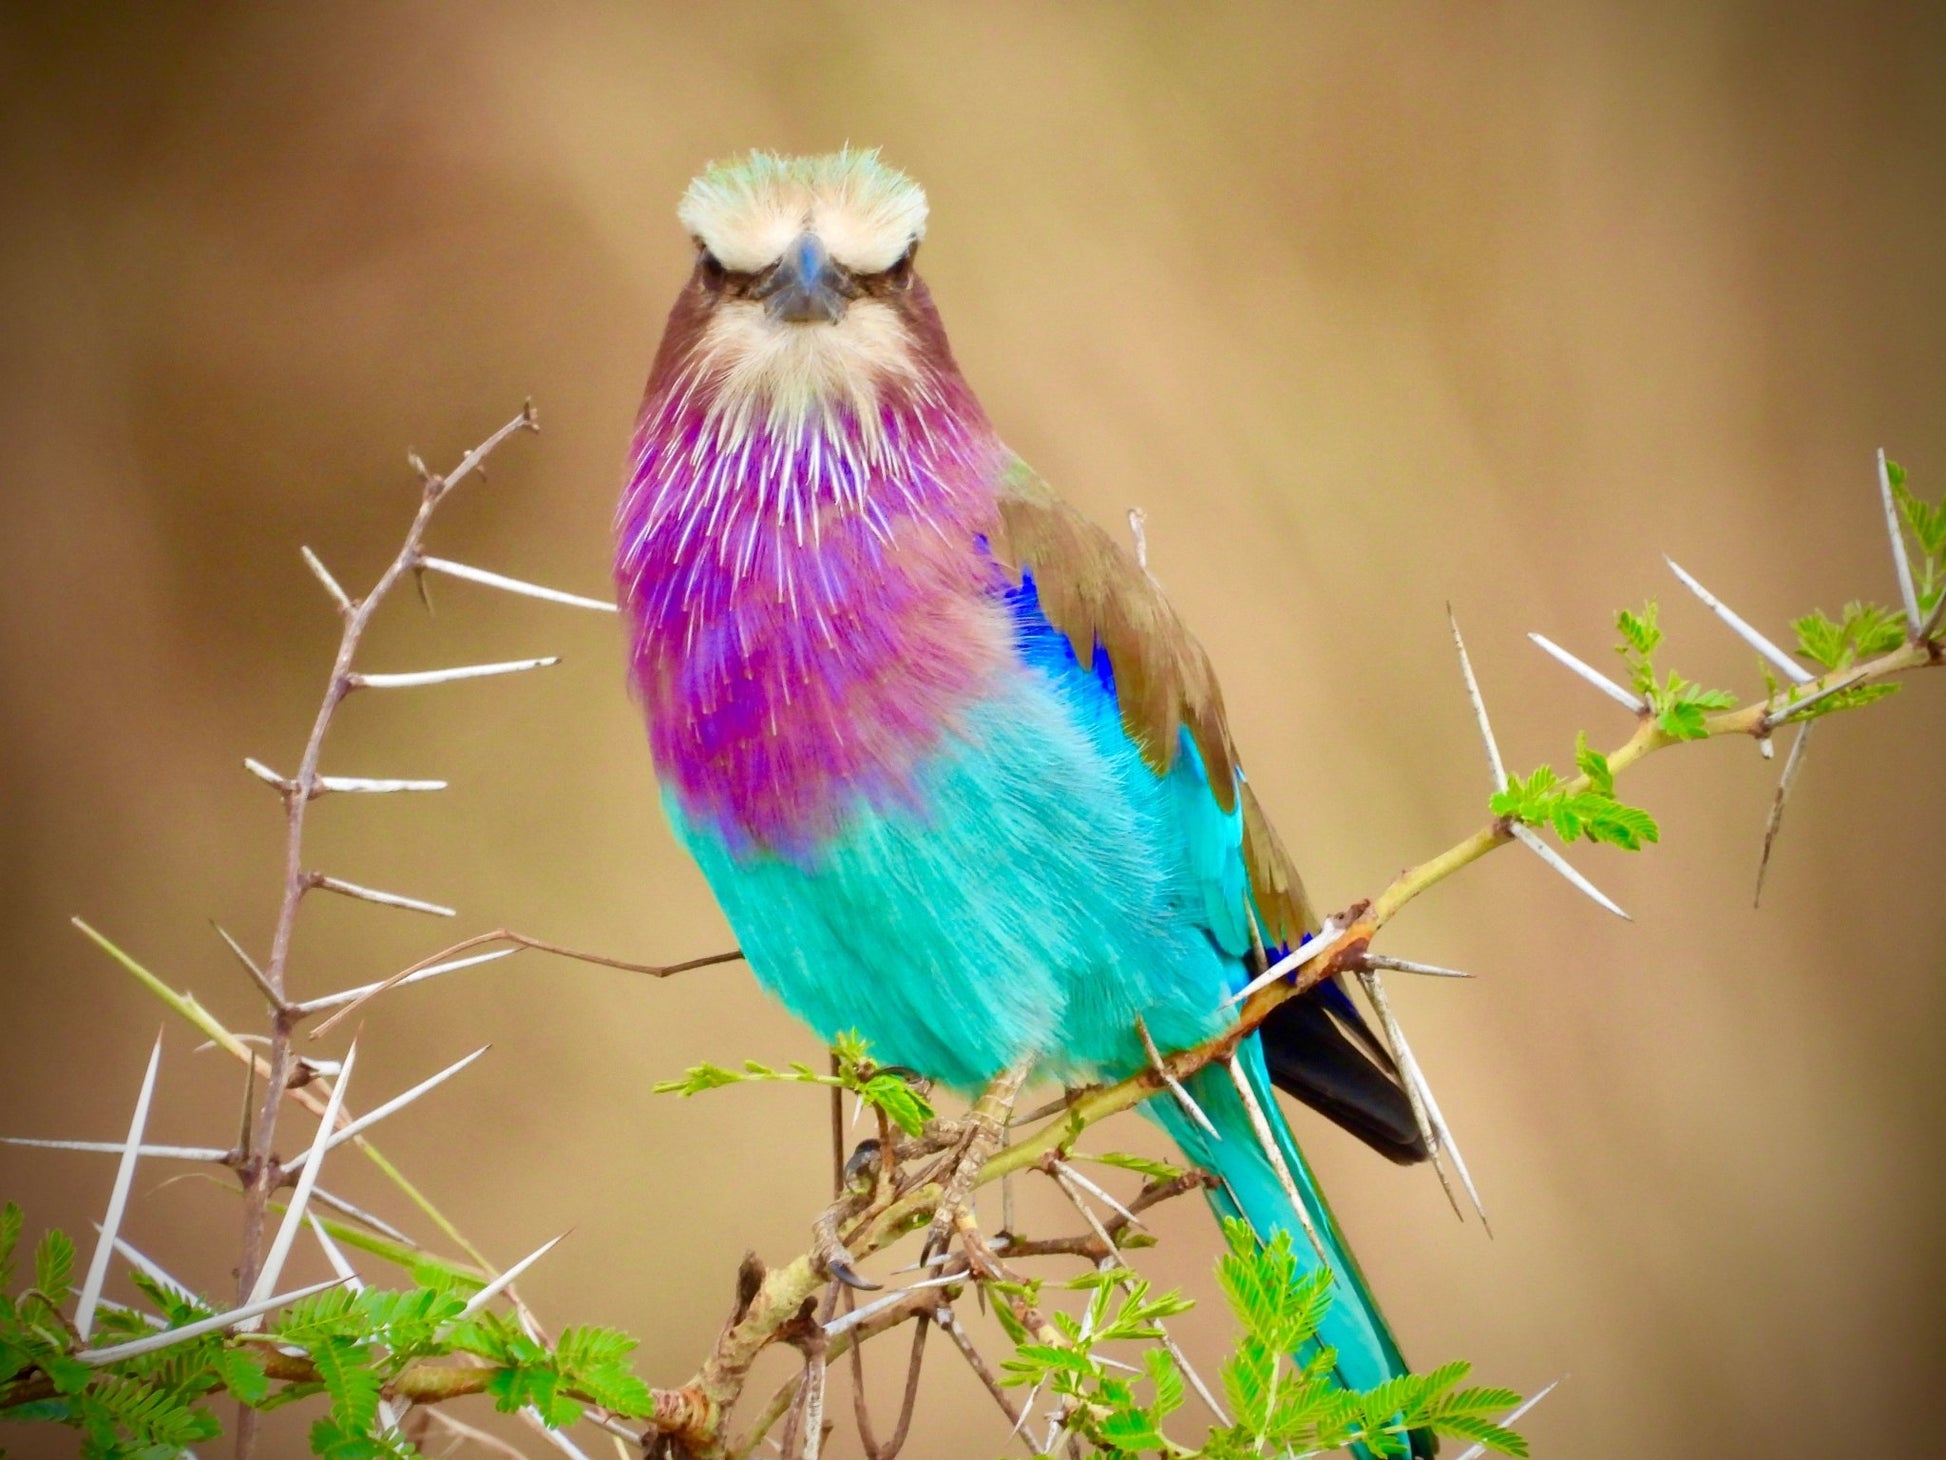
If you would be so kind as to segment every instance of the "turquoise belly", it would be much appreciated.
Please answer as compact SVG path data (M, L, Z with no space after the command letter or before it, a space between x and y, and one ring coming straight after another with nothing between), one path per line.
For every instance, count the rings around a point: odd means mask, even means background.
M1115 720L1040 672L1024 668L1003 692L976 703L919 774L911 806L853 809L835 840L792 860L731 843L712 826L688 819L673 793L663 799L675 832L699 862L760 982L824 1038L856 1028L882 1062L902 1064L955 1088L974 1088L1025 1056L1051 1076L1072 1081L1127 1072L1141 1061L1137 1015L1164 1046L1188 1045L1221 1027L1220 1000L1239 968L1208 931L1209 880L1183 807L1211 804L1198 767L1186 756L1166 778L1145 767Z

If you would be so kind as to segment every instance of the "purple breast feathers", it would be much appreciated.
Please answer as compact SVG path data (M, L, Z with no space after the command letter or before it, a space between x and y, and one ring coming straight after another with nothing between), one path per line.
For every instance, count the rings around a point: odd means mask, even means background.
M836 831L843 812L860 798L882 808L910 801L913 773L1003 661L1007 631L991 597L995 571L980 546L993 517L1001 450L963 385L935 378L923 388L884 394L868 421L834 408L794 427L747 416L734 428L701 392L652 385L637 428L634 471L618 517L617 580L632 629L632 673L644 702L658 775L692 820L706 818L735 844L802 856Z

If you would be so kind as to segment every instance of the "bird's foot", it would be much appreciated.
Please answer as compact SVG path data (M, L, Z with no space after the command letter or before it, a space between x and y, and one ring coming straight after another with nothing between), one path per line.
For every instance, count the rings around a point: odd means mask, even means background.
M965 1209L954 1223L966 1264L967 1272L976 1284L991 1281L1020 1281L1019 1276L1006 1266L999 1253L988 1241L980 1229L970 1209Z
M951 1156L940 1199L921 1256L926 1263L947 1249L955 1232L972 1232L990 1259L992 1250L977 1235L977 1226L970 1208L970 1199L984 1165L998 1149L1009 1112L1031 1068L1025 1061L994 1078L961 1124L957 1149Z
M867 1278L858 1272L855 1259L838 1234L838 1224L852 1213L857 1204L855 1196L828 1207L815 1221L813 1227L812 1257L817 1269L849 1287L865 1290L876 1290L884 1286Z

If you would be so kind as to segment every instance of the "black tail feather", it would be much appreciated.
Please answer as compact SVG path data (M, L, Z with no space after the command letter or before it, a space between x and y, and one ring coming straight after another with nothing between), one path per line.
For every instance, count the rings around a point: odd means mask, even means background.
M1406 1165L1425 1160L1429 1154L1417 1128L1411 1105L1390 1061L1342 992L1328 983L1278 1006L1259 1029L1268 1071L1275 1086L1319 1112L1394 1162ZM1345 1031L1347 1021L1362 1039L1355 1039Z

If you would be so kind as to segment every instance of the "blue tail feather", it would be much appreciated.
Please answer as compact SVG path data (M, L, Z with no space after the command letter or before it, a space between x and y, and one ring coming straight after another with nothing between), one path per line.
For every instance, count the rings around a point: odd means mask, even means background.
M1211 1206L1222 1216L1242 1217L1262 1241L1280 1230L1289 1232L1301 1273L1315 1271L1320 1256L1262 1146L1228 1071L1212 1064L1190 1078L1185 1086L1219 1133L1215 1140L1166 1095L1152 1099L1143 1109L1162 1126L1190 1160L1219 1178L1222 1184L1210 1193ZM1319 1330L1318 1341L1336 1351L1336 1378L1349 1389L1366 1390L1408 1371L1395 1339L1274 1099L1258 1041L1253 1035L1238 1046L1238 1062L1264 1112L1333 1275L1332 1304ZM1417 1431L1410 1438L1415 1458L1434 1454L1432 1436Z

